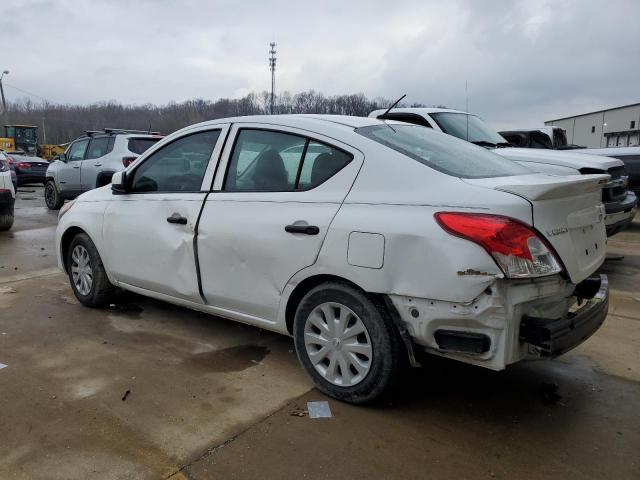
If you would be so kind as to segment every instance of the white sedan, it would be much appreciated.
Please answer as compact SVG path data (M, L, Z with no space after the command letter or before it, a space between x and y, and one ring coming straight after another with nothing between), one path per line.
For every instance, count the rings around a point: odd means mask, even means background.
M539 174L468 142L414 125L370 118L304 115L242 117L210 121L185 128L158 142L125 170L114 175L112 184L86 193L63 206L57 230L57 250L60 266L68 273L72 289L81 303L92 308L109 304L117 287L294 337L298 358L319 389L338 399L356 403L372 400L388 390L402 363L415 364L418 350L497 370L531 355L554 357L576 346L599 328L608 312L607 277L593 275L605 258L606 239L600 190L608 175L558 176Z

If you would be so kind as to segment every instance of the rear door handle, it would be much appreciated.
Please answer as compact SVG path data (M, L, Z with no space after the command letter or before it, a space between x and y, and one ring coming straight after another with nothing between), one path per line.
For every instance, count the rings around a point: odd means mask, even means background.
M186 225L188 222L188 218L184 217L177 213L174 213L169 217L165 220L169 223L175 224Z
M78 169L80 168L79 164L78 166L74 166L71 168Z
M94 163L94 166L102 166L102 163Z
M301 225L294 224L285 226L285 231L289 233L299 233L309 235L316 235L320 232L319 227L311 225Z

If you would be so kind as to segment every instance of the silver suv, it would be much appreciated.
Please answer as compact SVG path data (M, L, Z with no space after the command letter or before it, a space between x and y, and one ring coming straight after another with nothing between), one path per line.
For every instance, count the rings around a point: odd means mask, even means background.
M157 132L152 132L106 128L99 131L89 131L83 136L70 143L66 151L50 164L46 172L45 189L45 201L48 208L54 210L60 209L65 199L72 199L89 190L109 184L114 173L123 169L131 163L141 154L162 138Z

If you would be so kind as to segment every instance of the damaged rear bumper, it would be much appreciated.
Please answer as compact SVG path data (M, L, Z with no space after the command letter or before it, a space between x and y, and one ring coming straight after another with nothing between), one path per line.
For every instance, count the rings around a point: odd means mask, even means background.
M587 280L600 282L597 293L580 308L574 312L568 313L567 317L550 321L546 319L532 318L524 318L520 327L520 340L532 346L535 353L545 357L555 357L572 349L584 341L599 329L606 317L608 311L609 297L609 288L607 275L601 275Z
M495 370L500 370L529 356L555 357L577 346L594 333L602 324L607 314L609 291L607 277L603 275L590 278L577 285L558 275L527 280L495 279L485 291L469 302L450 302L433 299L388 295L406 331L414 344L430 353ZM578 309L579 299L587 300Z

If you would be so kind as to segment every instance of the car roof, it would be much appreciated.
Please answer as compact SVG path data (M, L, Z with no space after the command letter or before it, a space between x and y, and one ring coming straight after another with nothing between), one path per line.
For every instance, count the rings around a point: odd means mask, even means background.
M321 133L337 128L347 130L368 126L385 124L384 121L373 118L342 115L308 114L284 114L282 115L259 115L222 118L199 123L186 128L202 127L226 123L257 123L281 126L304 128ZM403 123L391 121L394 123Z

